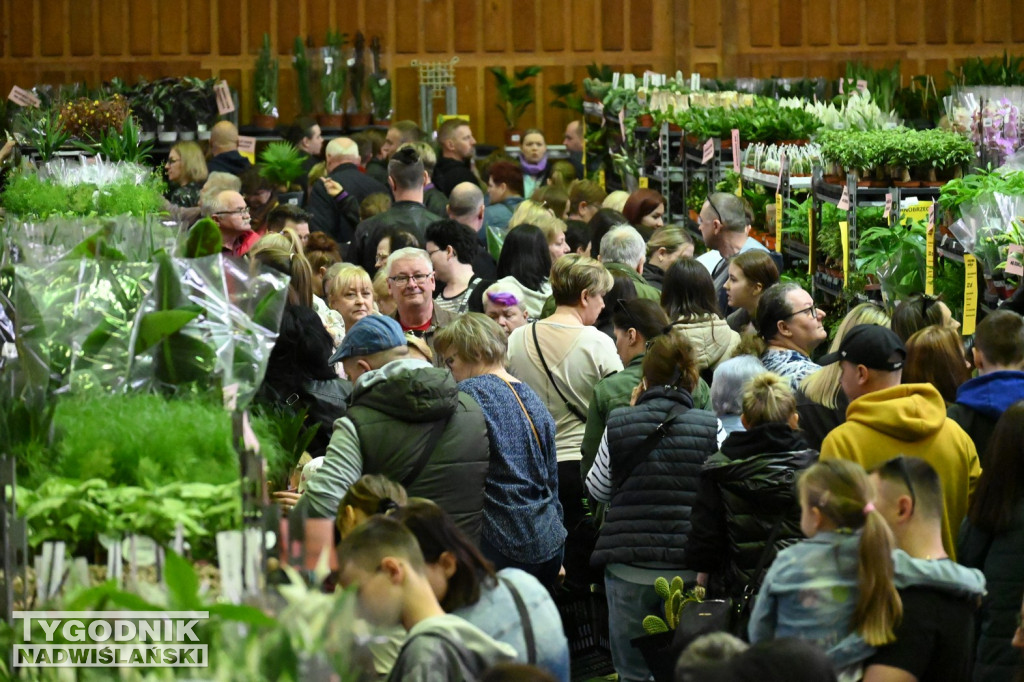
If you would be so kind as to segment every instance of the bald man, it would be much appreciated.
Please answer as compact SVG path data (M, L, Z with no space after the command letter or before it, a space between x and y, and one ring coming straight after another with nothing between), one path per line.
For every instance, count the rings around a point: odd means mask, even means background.
M308 210L312 216L309 229L326 233L342 245L351 242L355 227L359 222L359 204L368 196L377 193L391 194L389 188L359 170L360 155L357 143L347 136L330 140L325 151L327 176L311 187Z
M474 273L486 280L497 280L496 262L486 248L486 235L484 227L484 200L483 193L480 187L473 183L465 182L457 185L453 188L448 199L447 210L448 217L471 228L477 235L481 245L473 262Z
M229 121L220 121L211 129L210 150L211 157L207 164L208 172L226 172L240 177L251 165L250 161L238 152L238 131L234 124Z

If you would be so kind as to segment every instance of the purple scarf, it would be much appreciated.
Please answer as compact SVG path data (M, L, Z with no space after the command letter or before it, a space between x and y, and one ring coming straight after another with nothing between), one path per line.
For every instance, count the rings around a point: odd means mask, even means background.
M520 156L520 161L523 172L528 175L536 177L542 174L546 170L548 159L547 153L546 152L540 161L534 164L527 161L524 157Z

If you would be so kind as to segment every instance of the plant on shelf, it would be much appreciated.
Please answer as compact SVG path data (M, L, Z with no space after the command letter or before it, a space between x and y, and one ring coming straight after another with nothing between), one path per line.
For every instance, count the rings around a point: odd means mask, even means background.
M578 92L578 85L573 80L565 83L556 84L549 86L549 91L554 95L554 99L549 103L552 108L567 110L580 114L584 112L583 103L583 98Z
M290 142L270 142L259 155L260 169L260 175L274 183L281 192L289 192L305 172L303 156Z
M300 113L304 115L309 115L313 113L313 102L311 90L311 75L310 63L306 51L306 47L302 39L296 35L293 46L293 67L295 71L299 97Z
M371 39L370 47L373 72L368 83L373 119L375 123L383 123L389 121L392 115L392 84L382 66L380 38L376 36Z
M890 300L904 300L909 294L924 290L925 252L927 226L924 222L911 219L906 219L894 225L858 226L858 243L855 260L857 270L867 273L874 273L880 280L884 291Z
M1003 56L987 60L980 57L967 59L961 66L959 73L947 72L950 80L965 86L983 85L1006 86L1019 86L1024 85L1024 56L1009 56L1005 50Z
M496 85L498 102L496 106L501 111L507 126L507 141L512 140L512 134L518 135L518 122L527 109L534 101L534 85L528 81L538 75L542 71L540 66L527 66L518 70L513 70L511 78L504 67L490 67L489 71L494 75Z
M98 154L112 162L126 162L140 164L148 162L153 145L152 141L141 141L140 136L140 131L133 118L129 116L125 121L120 132L112 127L103 132L94 145L87 145L76 140L74 144L85 151Z
M60 108L59 119L70 137L89 142L98 140L101 134L111 128L119 131L130 114L129 104L125 98L118 94L106 99L96 99L80 98L66 103Z
M325 46L322 50L322 63L319 81L320 101L323 114L319 122L323 128L341 128L345 108L344 104L348 73L348 68L344 62L342 49L347 42L347 35L328 29L326 36Z
M273 56L269 34L265 33L263 37L263 42L255 66L253 77L253 83L254 103L257 115L254 119L254 124L264 128L273 128L276 123L277 116L279 60Z
M901 87L901 73L899 61L890 69L882 67L874 69L860 62L847 62L844 80L844 92L849 95L857 91L858 81L865 81L867 90L873 99L884 112L892 111L895 98Z
M14 125L17 130L23 131L30 145L34 147L41 161L45 162L51 160L59 149L68 141L69 134L63 125L58 114L53 110L41 111L32 109L19 112L15 118Z
M369 123L370 115L366 109L364 103L366 75L365 50L365 39L362 32L357 31L353 43L353 55L349 69L349 84L352 95L352 102L348 115L348 128L365 126Z

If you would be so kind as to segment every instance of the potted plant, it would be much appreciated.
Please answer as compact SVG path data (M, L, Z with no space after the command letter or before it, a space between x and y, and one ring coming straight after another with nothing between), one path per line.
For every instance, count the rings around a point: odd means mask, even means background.
M364 127L370 123L370 113L365 110L363 101L366 76L365 55L365 41L362 32L357 32L355 36L353 57L351 61L349 85L353 98L348 115L348 129Z
M276 126L278 112L277 108L279 63L277 58L272 55L269 34L264 33L263 42L256 64L253 76L254 101L256 113L253 117L253 123L257 128L272 129Z
M278 199L281 204L288 203L286 195L295 189L301 197L301 188L297 183L304 173L304 158L297 148L290 143L282 142L272 142L259 154L260 168L260 175L276 185L279 193Z
M306 53L306 48L301 38L297 36L294 40L293 53L293 67L296 73L296 77L299 97L300 113L304 115L309 115L313 113L313 100L311 92L311 82L310 63Z
M381 46L379 37L373 37L370 46L373 72L368 83L368 88L370 95L373 120L376 125L389 126L393 109L391 104L392 86L391 81L386 77L386 72L381 66Z
M498 95L497 107L502 113L507 125L506 136L506 145L518 144L521 139L521 132L517 127L518 121L528 106L534 102L534 89L532 83L525 82L542 72L540 66L527 66L520 70L514 71L511 79L504 67L493 67L489 69L495 78Z
M342 49L347 41L347 35L328 29L326 39L326 44L322 51L322 63L319 80L320 94L320 104L324 112L317 117L322 129L340 129L343 125L345 92L347 81L347 66L343 63L342 54Z
M176 81L170 77L153 82L152 86L155 109L160 121L158 129L158 141L166 143L173 143L177 138L177 130L178 108L176 100Z

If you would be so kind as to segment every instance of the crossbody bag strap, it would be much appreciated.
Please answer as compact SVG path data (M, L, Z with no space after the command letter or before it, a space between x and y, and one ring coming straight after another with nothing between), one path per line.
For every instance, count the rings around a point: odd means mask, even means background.
M515 397L523 412L530 424L532 431L541 453L543 453L543 446L540 440L539 435L531 416L525 407L524 403L511 383L502 377L498 377L507 385Z
M499 580L509 589L520 617L527 653L527 662L531 665L536 665L537 657L536 642L531 620L523 598L513 583L509 580L499 575Z
M586 423L587 419L585 415L569 401L559 388L555 379L547 364L540 347L537 332L537 322L532 322L532 335L538 356L549 380L552 385L568 410L582 422Z
M679 416L690 409L685 405L677 402L670 410L660 424L656 427L621 465L616 467L614 463L610 463L613 476L613 487L618 490L637 466L645 460L667 434L669 425Z
M764 573L768 567L768 558L772 553L786 515L782 513L773 525L766 544L762 551L750 580L744 588L743 595L737 607L738 613L742 614L750 608L750 604L759 589Z
M439 442L448 424L448 419L441 419L432 424L425 446L419 455L412 468L400 483L407 490L422 472Z

